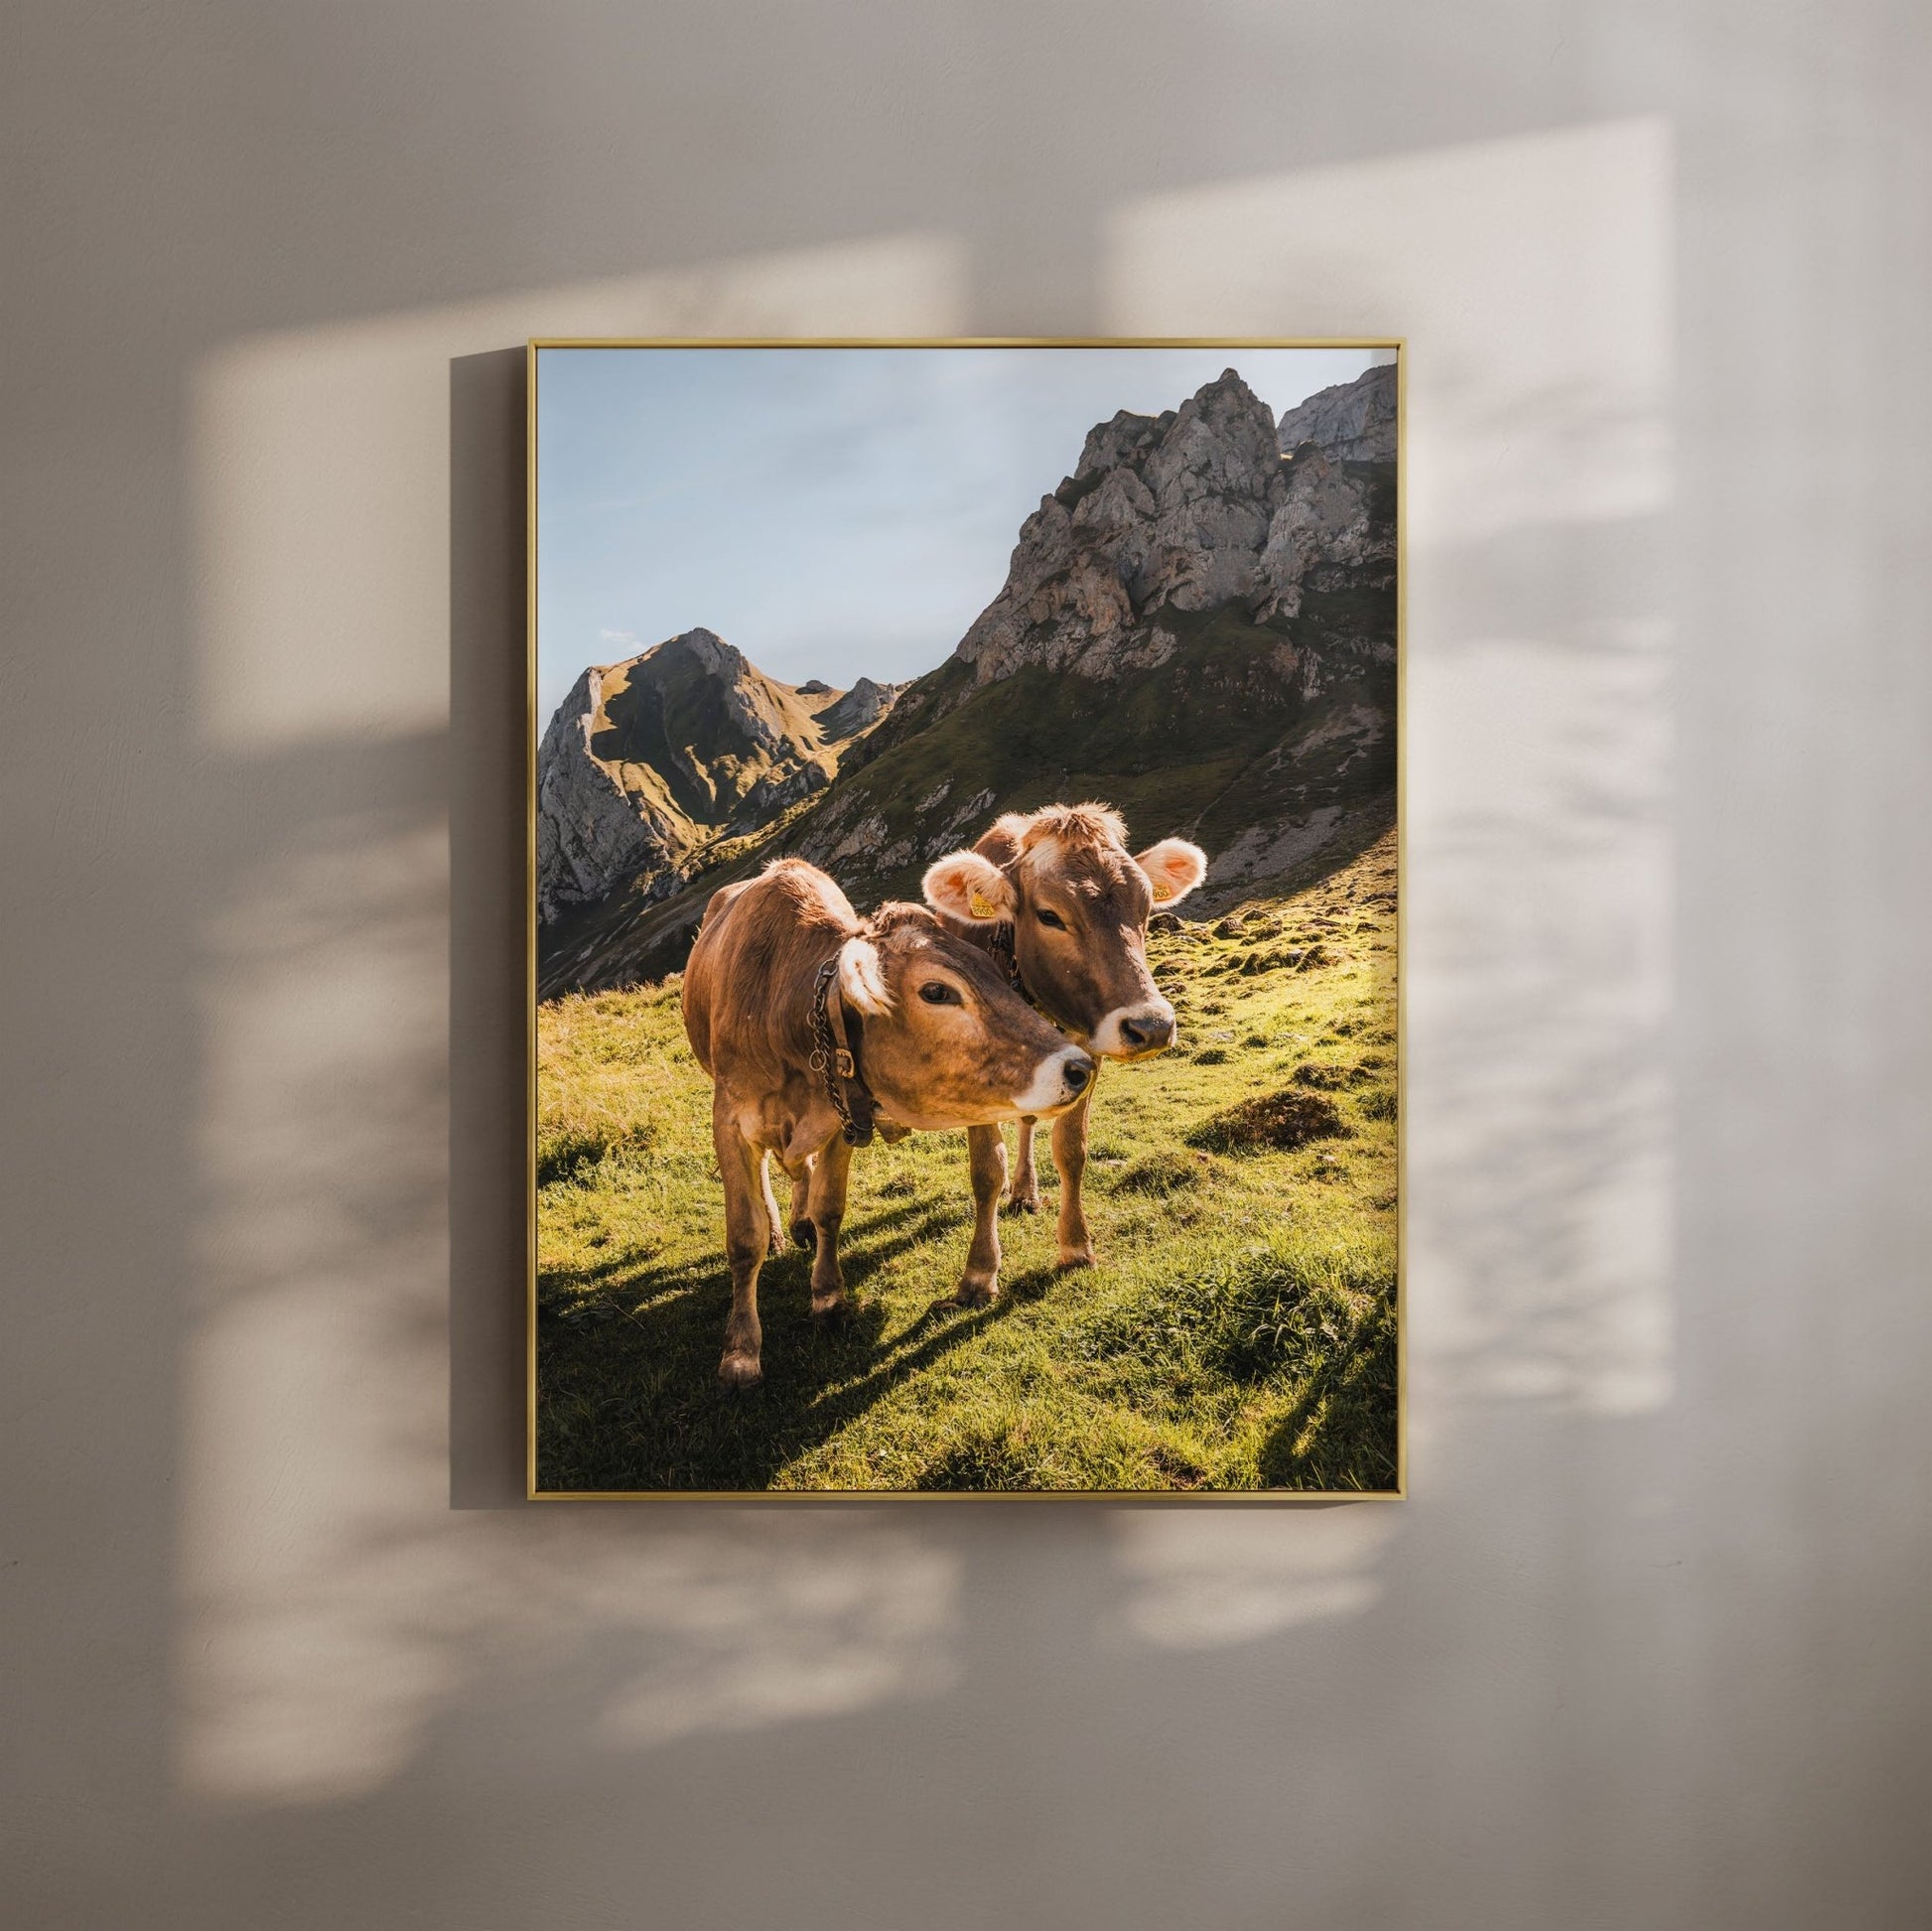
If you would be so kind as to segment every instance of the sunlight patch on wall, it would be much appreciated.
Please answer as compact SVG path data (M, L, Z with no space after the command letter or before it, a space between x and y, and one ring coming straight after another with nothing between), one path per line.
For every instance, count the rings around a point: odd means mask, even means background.
M947 236L905 234L539 291L248 339L207 357L197 373L192 398L193 490L200 541L198 698L208 738L248 749L338 734L378 735L438 728L447 715L450 473L448 363L457 356L520 346L529 336L941 334L956 332L965 311L963 249Z
M206 1034L198 1301L186 1349L177 1764L184 1787L206 1802L244 1807L345 1803L438 1758L445 1713L485 1698L529 1750L637 1749L689 1734L798 1721L944 1687L958 1587L953 1563L891 1523L663 1522L630 1512L453 1513L448 1502L447 945L441 825L347 812L317 819L300 849L239 871L207 929L200 989ZM582 1694L559 1706L557 1685L582 1678Z
M765 1513L748 1524L725 1556L711 1535L658 1544L648 1579L626 1578L620 1609L629 1620L646 1614L659 1638L647 1650L638 1645L631 1670L620 1670L597 1726L608 1747L626 1749L658 1745L692 1733L752 1729L945 1691L955 1682L960 1561L884 1524L865 1536L801 1539Z
M227 795L261 802L260 818L238 828L201 932L197 1257L201 1295L184 1350L183 1511L175 1760L183 1788L207 1802L244 1807L336 1803L374 1791L443 1747L440 1717L486 1693L533 1750L629 1747L710 1727L739 1729L912 1693L938 1680L930 1657L951 1613L951 1571L879 1522L820 1529L808 1552L781 1536L650 1535L628 1510L556 1518L449 1510L449 854L444 774L450 708L451 360L520 345L528 335L948 332L963 313L958 248L917 234L502 298L251 340L208 359L195 384L192 459L199 562L201 726ZM553 1687L580 1666L592 1690L560 1714ZM521 1676L507 1659L533 1654L544 1668Z
M1104 246L1106 325L1115 331L1406 338L1406 994L1407 1277L1414 1448L1425 1448L1439 1401L1526 1400L1618 1414L1655 1406L1671 1391L1669 983L1669 514L1671 507L1671 139L1666 122L1640 118L1377 159L1156 197L1115 210Z
M1153 1511L1114 1514L1108 1518L1123 1589L1112 1632L1117 1641L1177 1649L1207 1648L1254 1641L1291 1627L1367 1610L1383 1593L1375 1567L1400 1524L1389 1507L1377 1505L1327 1507L1261 1519L1248 1510Z
M205 1042L198 1305L186 1353L181 1675L183 1771L197 1790L265 1801L331 1800L372 1787L408 1757L425 1715L454 1682L453 1634L477 1609L457 1541L416 1531L442 1465L447 1382L442 1307L448 1244L441 1203L448 1155L443 1057L445 846L437 824L401 828L352 819L325 822L305 850L242 872L208 930L200 987Z
M306 824L298 848L244 866L219 885L222 906L206 924L198 990L206 1045L199 1129L198 1295L184 1348L181 1557L175 1753L182 1787L205 1802L244 1807L345 1803L439 1760L447 1713L486 1699L528 1753L641 1749L701 1731L740 1731L933 1693L949 1684L958 1586L953 1560L882 1517L853 1521L649 1517L634 1510L483 1512L450 1510L446 844L439 814L422 809L326 812Z

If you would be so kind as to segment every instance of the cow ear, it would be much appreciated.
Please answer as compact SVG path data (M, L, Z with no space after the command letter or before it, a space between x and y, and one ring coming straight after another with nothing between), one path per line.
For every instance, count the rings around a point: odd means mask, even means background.
M885 980L882 962L876 946L867 938L855 936L846 940L840 951L838 976L840 989L847 1004L863 1015L878 1016L890 1010L892 1002Z
M1167 838L1136 856L1136 862L1151 881L1155 905L1162 907L1170 906L1192 892L1204 879L1207 861L1200 848L1180 838Z
M999 867L977 852L962 850L938 859L925 873L922 886L923 896L933 909L970 925L1011 922L1017 908L1017 898L1009 879Z

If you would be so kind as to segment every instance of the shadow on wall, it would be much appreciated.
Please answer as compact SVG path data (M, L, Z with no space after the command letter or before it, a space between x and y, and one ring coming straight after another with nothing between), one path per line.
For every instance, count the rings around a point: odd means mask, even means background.
M1631 1565L1609 1564L1659 1531L1641 1452L1600 1445L1670 1393L1662 681L1670 640L1650 562L1670 489L1661 426L1667 380L1665 132L1629 122L1119 203L1098 223L1099 315L1112 332L1404 334L1411 339L1407 901L1412 1482L1422 1507L1158 1513L1134 1508L522 1509L522 352L527 333L951 333L969 327L969 248L921 233L250 340L208 358L195 391L202 707L207 756L251 819L201 930L202 1179L183 1457L173 1772L226 1869L231 1921L498 1921L505 1894L565 1897L646 1884L663 1923L740 1923L762 1906L771 1870L820 1871L826 1846L857 1842L839 1884L860 1921L918 1891L922 1923L1185 1921L1206 1863L1225 1922L1259 1921L1291 1867L1307 1922L1415 1914L1435 1870L1494 1835L1522 1848L1494 1880L1487 1923L1546 1925L1576 1900L1580 1857L1599 1857L1632 1922L1641 1888L1603 1848L1566 1850L1580 1779L1638 1823L1666 1798L1591 1762L1587 1739L1606 1720L1668 1738L1675 1713L1568 1684L1572 1717L1540 1759L1523 1736L1546 1720L1568 1641L1643 1611ZM356 1841L354 1865L279 1878L319 1818ZM1039 1816L1082 1859L1023 1858L997 1872L975 1836L1027 1843ZM738 1800L758 1814L759 1857L733 1856L709 1826ZM1587 1495L1599 1547L1584 1558L1550 1529ZM1518 1521L1465 1506L1486 1485L1522 1498Z

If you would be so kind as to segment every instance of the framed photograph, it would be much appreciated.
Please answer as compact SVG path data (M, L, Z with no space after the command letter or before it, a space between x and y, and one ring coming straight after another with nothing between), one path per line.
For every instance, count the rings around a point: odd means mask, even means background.
M1403 1492L1400 1097L1402 355L1399 342L536 342L530 345L530 1494L536 1498L865 1495L1390 1497Z

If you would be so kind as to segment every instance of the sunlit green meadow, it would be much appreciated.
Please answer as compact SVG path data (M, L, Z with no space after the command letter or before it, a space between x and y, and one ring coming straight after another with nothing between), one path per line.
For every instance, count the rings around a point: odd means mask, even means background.
M771 1489L1390 1490L1397 1482L1395 862L1392 834L1336 876L1291 898L1254 898L1228 915L1152 934L1150 961L1180 1016L1181 1045L1147 1065L1104 1068L1094 1103L1086 1199L1099 1265L1062 1274L1053 1266L1056 1183L1041 1134L1042 1214L1004 1218L1003 1298L989 1310L934 1308L956 1287L972 1218L963 1134L923 1135L857 1154L841 1250L852 1310L840 1325L815 1329L808 1312L808 1256L789 1249L760 1278L764 1385L751 1396L725 1396L715 1380L728 1298L720 1188L710 1143L710 1086L683 1039L677 984L547 1002L539 1014L538 1487L555 1490Z

